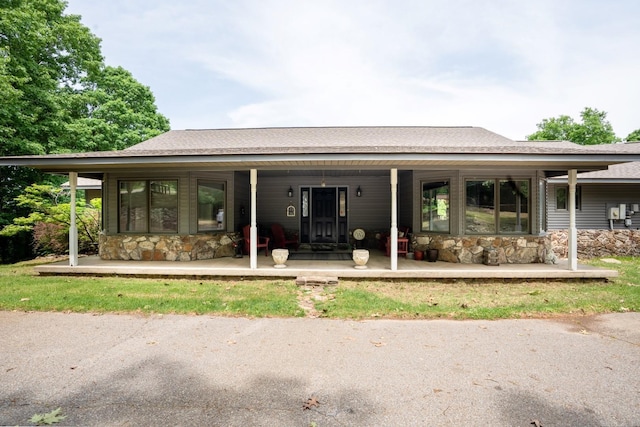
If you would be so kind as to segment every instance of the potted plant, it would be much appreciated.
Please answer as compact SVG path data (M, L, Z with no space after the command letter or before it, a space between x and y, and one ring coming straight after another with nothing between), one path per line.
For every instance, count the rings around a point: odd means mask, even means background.
M431 248L426 250L426 258L428 262L436 262L438 258L438 250L436 249Z

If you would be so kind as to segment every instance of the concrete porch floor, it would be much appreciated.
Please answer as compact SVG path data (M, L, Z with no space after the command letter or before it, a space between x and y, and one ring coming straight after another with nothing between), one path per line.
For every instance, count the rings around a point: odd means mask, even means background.
M489 266L481 264L459 264L439 261L435 263L398 258L398 268L395 272L390 269L390 259L381 252L371 250L367 269L355 269L353 261L314 261L288 260L285 268L274 268L272 256L266 257L261 250L258 256L258 269L250 269L248 255L241 258L222 258L185 262L157 261L106 261L94 256L80 257L78 266L70 267L67 261L45 264L35 267L35 271L44 275L108 275L148 277L257 277L271 277L294 278L301 276L351 278L440 279L605 279L618 276L616 271L579 264L577 272L569 270L567 260L562 260L553 265L545 264L505 264L497 266Z

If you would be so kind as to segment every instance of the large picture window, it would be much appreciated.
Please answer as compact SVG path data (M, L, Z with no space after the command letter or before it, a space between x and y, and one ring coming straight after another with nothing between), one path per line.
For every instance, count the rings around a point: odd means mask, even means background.
M178 180L128 180L119 182L119 232L150 233L177 233L178 229Z
M226 230L225 205L225 187L224 183L205 180L199 180L197 185L198 201L198 231Z
M469 234L530 234L530 180L492 179L490 180L466 180L465 231Z
M448 181L435 181L433 182L424 182L422 185L422 192L421 227L422 231L443 232L448 233L450 230L450 186Z

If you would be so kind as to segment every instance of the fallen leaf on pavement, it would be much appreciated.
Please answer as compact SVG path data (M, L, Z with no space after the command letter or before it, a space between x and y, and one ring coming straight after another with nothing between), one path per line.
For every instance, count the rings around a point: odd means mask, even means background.
M320 403L315 396L311 396L313 397L308 398L306 402L303 403L303 410L309 410L313 407L315 407L319 406Z

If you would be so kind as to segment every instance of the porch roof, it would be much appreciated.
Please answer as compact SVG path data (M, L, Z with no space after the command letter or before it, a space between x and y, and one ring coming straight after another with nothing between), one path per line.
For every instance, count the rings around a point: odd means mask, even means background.
M196 169L201 168L238 169L279 169L338 168L353 169L434 167L439 168L476 168L523 167L557 171L576 169L583 171L603 169L612 164L630 161L640 161L640 145L618 150L614 147L594 146L585 147L565 141L515 141L479 127L319 127L315 128L276 128L197 130L173 130L155 137L127 149L116 151L5 157L0 158L0 165L28 166L52 172L65 172L71 170L87 173L96 173L117 169L146 168Z
M626 183L633 184L640 183L640 162L630 162L620 164L612 165L606 170L595 171L582 173L577 176L580 183ZM567 183L568 177L565 175L547 180L551 183Z

